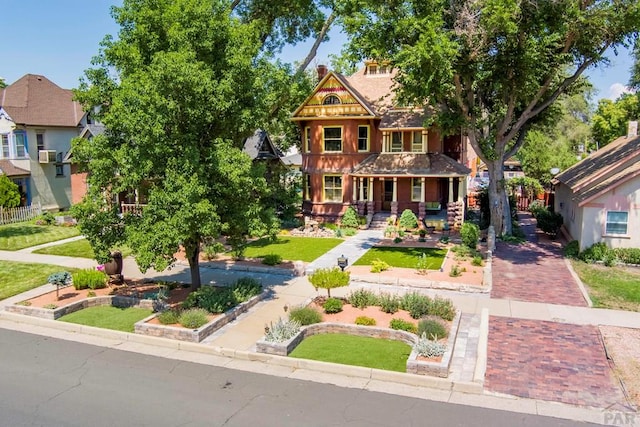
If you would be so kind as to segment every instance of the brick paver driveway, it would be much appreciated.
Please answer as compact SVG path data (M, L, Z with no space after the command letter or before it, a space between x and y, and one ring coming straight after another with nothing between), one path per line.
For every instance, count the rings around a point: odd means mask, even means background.
M587 304L577 284L566 266L562 253L562 248L558 243L549 241L546 237L541 237L539 243L535 227L535 220L528 214L520 214L522 228L527 236L528 241L520 245L507 244L499 242L492 263L492 271L493 285L491 294L492 298L577 306L586 306Z
M491 316L489 324L488 358L485 382L485 388L490 391L528 398L562 402L569 404L602 408L614 407L618 409L626 407L625 397L608 363L603 344L597 327L499 317Z

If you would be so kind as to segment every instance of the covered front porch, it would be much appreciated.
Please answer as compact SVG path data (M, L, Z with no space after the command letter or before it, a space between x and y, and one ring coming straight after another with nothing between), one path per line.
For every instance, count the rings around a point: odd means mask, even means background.
M406 209L410 209L421 219L447 212L451 206L457 209L464 204L464 198L469 169L444 155L435 153L419 154L412 153L390 154L383 153L378 155L374 155L359 164L350 175L352 182L352 204L356 206L360 215L372 215L377 212L385 211L397 216Z

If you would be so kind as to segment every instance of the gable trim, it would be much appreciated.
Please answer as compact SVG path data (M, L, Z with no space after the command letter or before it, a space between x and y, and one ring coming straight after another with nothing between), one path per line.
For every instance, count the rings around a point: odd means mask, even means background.
M578 203L578 207L582 207L598 197L615 188L616 188L632 179L640 175L640 171L636 171L632 173L604 188L597 193Z

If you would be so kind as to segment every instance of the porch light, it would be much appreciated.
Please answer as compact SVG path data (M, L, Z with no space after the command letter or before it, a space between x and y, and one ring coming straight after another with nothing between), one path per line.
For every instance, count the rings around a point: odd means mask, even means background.
M348 265L348 258L347 258L343 255L341 255L341 256L337 258L337 263L338 267L340 267L343 272Z

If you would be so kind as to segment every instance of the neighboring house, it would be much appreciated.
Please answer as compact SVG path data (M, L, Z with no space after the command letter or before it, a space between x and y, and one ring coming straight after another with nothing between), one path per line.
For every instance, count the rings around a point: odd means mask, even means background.
M364 68L349 77L328 70L323 66L318 67L320 81L313 92L293 114L292 119L298 123L302 136L303 214L319 220L334 220L341 216L349 205L356 206L360 214L372 214L381 210L396 214L411 208L421 219L429 212L437 213L451 203L458 210L466 195L467 179L476 157L468 142L459 135L443 137L437 128L424 128L426 109L398 106L394 101L393 82L394 73L387 65L369 61Z
M242 151L248 155L253 161L264 161L267 165L267 173L268 173L275 168L278 168L284 165L281 159L283 155L279 149L275 146L265 130L257 129L253 135L245 139Z
M0 137L1 141L0 160L0 167L20 188L24 205L39 204L46 210L56 211L68 209L72 203L70 165L63 162L71 146L71 139L78 136L79 126L86 125L86 118L79 103L75 102L71 90L62 89L43 76L28 74L0 91Z
M637 122L630 122L628 135L617 139L556 176L553 181L555 188L555 210L563 215L565 227L573 239L579 241L580 251L598 242L604 242L610 247L640 247L640 138L637 134Z
M88 189L87 177L88 173L81 168L79 164L73 161L73 155L72 151L69 151L63 161L70 165L72 204L76 204L81 202ZM104 125L94 120L88 112L84 120L85 126L80 132L79 136L90 141L95 137L104 133Z
M504 179L507 179L521 177L525 176L521 163L518 159L512 157L506 160L503 164ZM482 162L479 163L477 177L488 182L489 174L487 166Z

